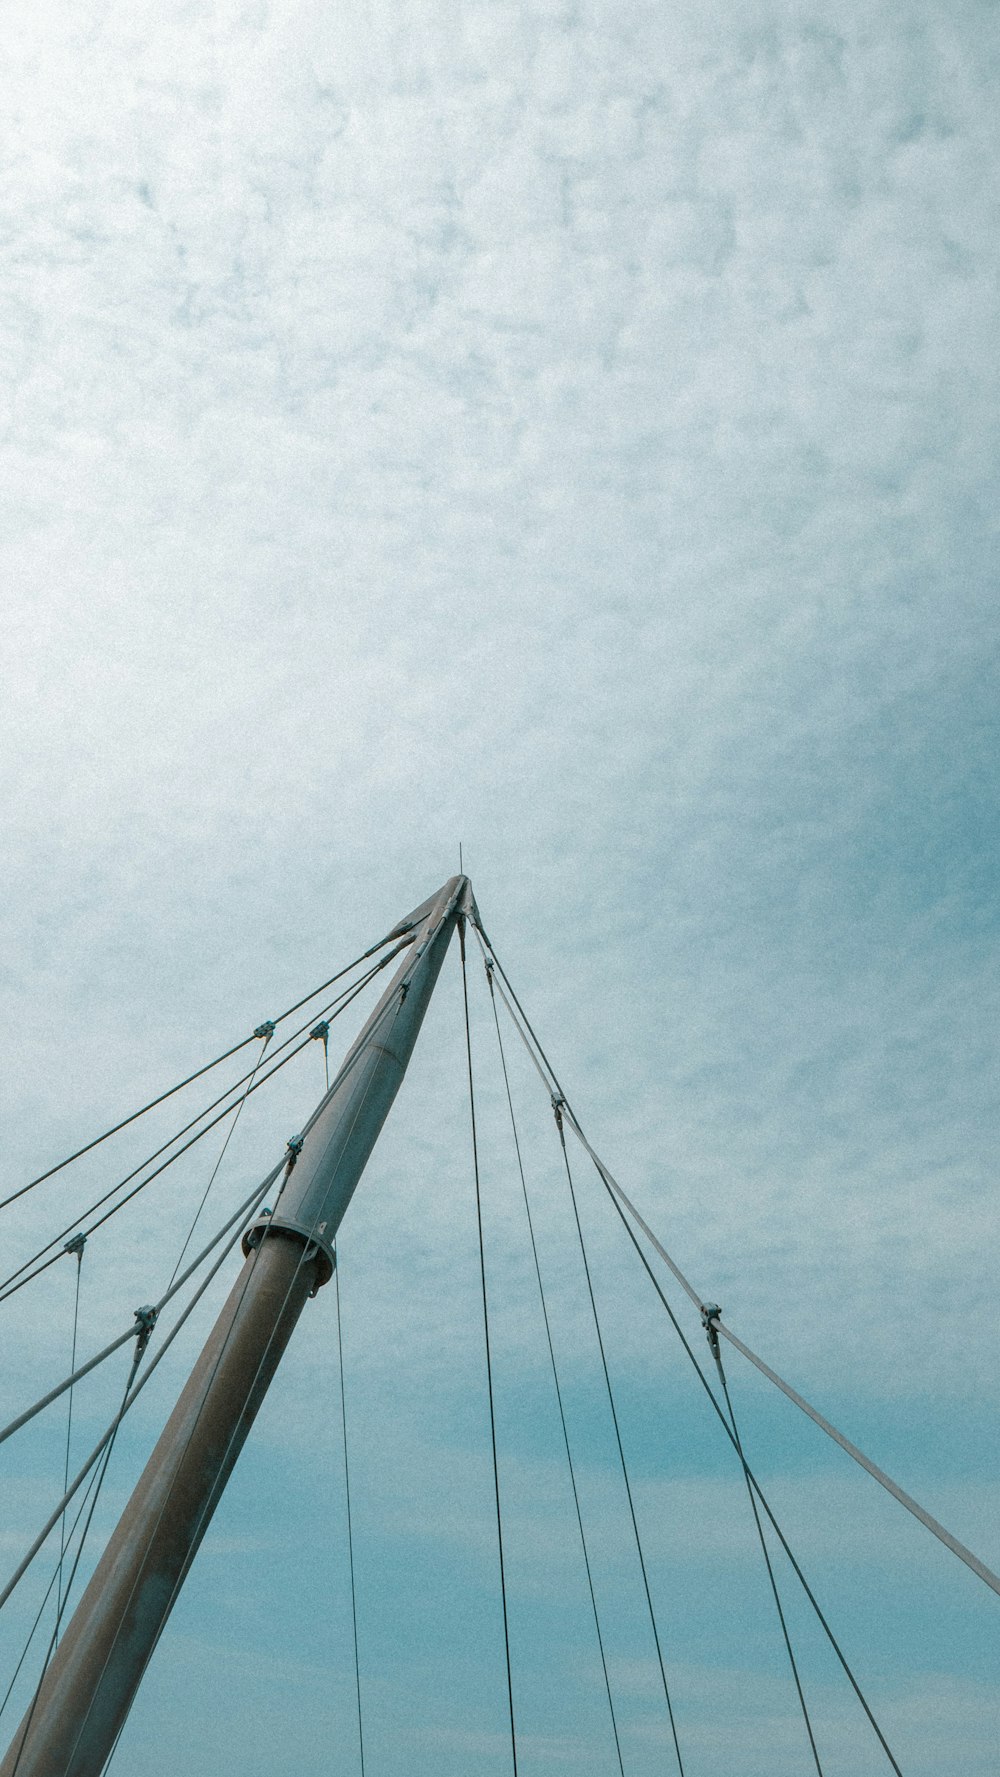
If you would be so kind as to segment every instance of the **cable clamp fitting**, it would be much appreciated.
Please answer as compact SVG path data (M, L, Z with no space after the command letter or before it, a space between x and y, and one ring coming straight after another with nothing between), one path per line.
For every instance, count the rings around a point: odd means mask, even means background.
M565 1105L565 1099L559 1094L554 1093L551 1097L551 1103L557 1127L561 1134L563 1127L563 1109Z
M135 1332L137 1336L137 1344L135 1358L136 1362L142 1356L148 1344L158 1318L158 1309L151 1304L135 1309Z
M322 1040L325 1044L329 1035L330 1027L329 1023L325 1020L320 1022L309 1032L311 1040Z
M68 1254L77 1256L78 1260L81 1259L86 1244L87 1236L84 1232L78 1232L72 1239L65 1244L64 1251Z
M701 1304L700 1310L702 1322L714 1358L719 1359L720 1351L718 1329L715 1323L721 1316L721 1309L719 1304Z
M286 1144L287 1162L287 1171L290 1172L294 1166L303 1146L303 1137L300 1135L289 1138Z
M275 1029L275 1023L270 1020L266 1020L256 1027L252 1034L254 1038L269 1040L274 1033Z

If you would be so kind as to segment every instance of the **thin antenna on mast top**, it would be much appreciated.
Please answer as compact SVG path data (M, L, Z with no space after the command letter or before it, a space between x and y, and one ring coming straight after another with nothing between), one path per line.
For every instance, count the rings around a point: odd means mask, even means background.
M463 855L463 850L462 843L459 841L459 850L460 874L464 874Z

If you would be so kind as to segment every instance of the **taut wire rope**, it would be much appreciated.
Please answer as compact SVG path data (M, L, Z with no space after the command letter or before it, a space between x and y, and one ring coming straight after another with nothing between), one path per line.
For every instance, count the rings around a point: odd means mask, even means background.
M714 1322L717 1331L884 1489L994 1592L1000 1596L1000 1575L996 1574L839 1430L722 1322L717 1309ZM496 987L515 1029L548 1092L562 1097L565 1118L608 1189L622 1204L700 1313L704 1302L587 1139L582 1128L484 930L475 927L484 956L491 956L500 979Z
M263 1242L259 1242L250 1255L250 1261L246 1267L240 1298L226 1334L216 1358L209 1381L205 1387L209 1388L217 1373L228 1345L239 1309L240 1305L245 1297L249 1283L256 1266ZM90 1717L99 1687L111 1656L111 1648L108 1653L91 1697L90 1703L80 1722L76 1739L71 1750L70 1759L74 1756ZM282 1308L275 1321L275 1327L279 1324L290 1297L292 1288L301 1268L310 1243L304 1241L297 1264L283 1301ZM147 1556L166 1508L167 1501L165 1499L150 1534L146 1551ZM265 1360L274 1336L273 1331L256 1370L248 1391L248 1395L252 1390ZM168 1610L172 1607L173 1601L177 1594L181 1580L177 1580L174 1585ZM197 1421L197 1415L189 1433L185 1449L190 1443ZM130 1603L141 1574L137 1575L127 1603ZM112 1755L117 1748L117 1744L120 1737L120 1732L112 1749ZM231 1436L227 1449L226 1456L233 1440ZM197 1540L200 1522L195 1534L195 1542ZM152 1653L155 1649L155 1644L147 1659L152 1657ZM126 1719L131 1707L131 1703L126 1711ZM203 1511L201 1523L205 1515ZM15 1777L13 1772L10 1777Z
M494 1488L510 1734L513 1775L517 1777L517 1743L515 1725L502 1517L497 1448L488 1301L485 1266L480 1179L467 978L464 916L459 915L458 924L462 979L464 1019L479 1257Z
M49 1665L58 1642L59 1631L109 1465L120 1425L125 1412L129 1394L145 1349L145 1340L140 1338L130 1366L120 1408L107 1444L88 1508L65 1590L61 1596L55 1623L29 1709L19 1732L21 1736L10 1777L16 1776Z
M617 1760L620 1774L625 1777L618 1727L608 1672L607 1662L579 1496L550 1324L525 1176L519 1135L516 1122L505 1054L495 1001L491 970L487 964L486 971L515 1149L546 1336L563 1440L595 1629Z
M797 1695L818 1777L824 1777L810 1716L765 1535L754 1491L747 1469L742 1442L723 1365L717 1336L709 1324L708 1328L709 1342L727 1407L736 1448L763 1558Z
M352 1629L360 1768L361 1777L364 1777L365 1765L362 1700L361 1690L352 1512L349 1464L344 1363L340 1291L340 1246L338 1238L334 1246L335 1313L337 1337L337 1351L344 1471L347 1536L352 1622Z
M254 1070L250 1070L209 1106L122 1179L21 1266L0 1283L0 1303L40 1275L63 1256L65 1249L59 1245L65 1236L110 1200L119 1191L219 1105L245 1085ZM87 1229L88 1237L104 1224L230 1114L233 1106L228 1104L187 1142L138 1184ZM328 1010L331 1016L338 1016L409 943L408 939L401 942L360 979L342 993ZM278 1061L281 1050L296 1042L306 1029L305 1024L274 1051L269 1070L253 1083L252 1090L257 1092L285 1066L306 1048L311 1039L308 1035ZM42 1256L53 1247L60 1247L48 1259ZM40 1260L33 1272L28 1268Z
M68 1504L90 1473L125 1414L129 1411L193 1311L213 1281L232 1248L241 1237L243 1230L240 1226L226 1244L154 1354L145 1370L136 1382L122 1409L111 1422L95 1446L6 1585L0 1593L0 1609L4 1606L44 1544ZM259 1207L281 1167L271 1172L255 1194L255 1207ZM191 1267L174 1287L176 1291L191 1272Z
M665 1703L680 1777L684 1777L684 1770L662 1647L653 1604L647 1569L611 1382L604 1343L566 1144L560 1102L553 1101L553 1108L564 1164L601 1362L633 1532L642 1578L650 1625L655 1645Z
M75 1251L77 1262L75 1281L70 1370L71 1375L75 1371L78 1335L82 1268L82 1262L86 1241L82 1234L77 1236L68 1249ZM68 1393L67 1422L64 1455L64 1490L68 1488L74 1396L74 1387L71 1381ZM60 1526L60 1553L57 1571L57 1625L61 1614L62 1592L62 1576L66 1545L66 1518L64 1512Z
M0 1430L1 1444L108 1358L140 1330L138 1324L133 1324L90 1359ZM157 1318L163 1308L183 1286L235 1224L243 1219L261 1200L285 1163L284 1159L250 1194L232 1214L180 1276L176 1278L153 1306L154 1314Z
M247 1386L246 1399L250 1398L267 1361L277 1330L280 1326L300 1273L312 1246L318 1222L319 1210L309 1230L308 1237L304 1236L296 1265L288 1283L280 1309L274 1317L272 1329L259 1360L253 1376ZM224 1338L220 1345L211 1374L205 1386L205 1393L210 1388L222 1362L235 1326L241 1304L244 1299L264 1244L262 1239L252 1250L244 1273L240 1294ZM170 1600L162 1618L160 1628L153 1646L149 1651L146 1661L147 1666L165 1626L187 1569L178 1576L172 1589ZM334 1090L346 1076L360 1055L366 1051L356 1045L349 1053L335 1077L333 1088ZM135 1696L138 1691L138 1684L127 1706L123 1719L105 1767L105 1774L120 1742ZM402 996L397 995L383 1009L380 1019L386 1019L390 1013L393 1021L397 1015L408 985L404 981ZM202 1526L213 1509L216 1502L210 1498L205 1505L192 1535L196 1546L202 1533ZM150 1533L143 1561L144 1565L168 1502L166 1497ZM86 1726L100 1683L99 1679L89 1707L81 1722L71 1755L75 1752ZM357 1105L351 1126L352 1130L361 1115L372 1082L370 1078ZM219 1473L223 1472L239 1428L235 1427L229 1439L219 1465ZM194 1434L197 1423L196 1415L185 1446L186 1451ZM319 1113L320 1106L304 1127L308 1129ZM142 1574L141 1566L132 1588L138 1585ZM374 1025L368 1034L371 1040L378 1025ZM111 1656L110 1648L101 1677ZM285 1164L287 1179L289 1168L287 1156ZM179 1459L183 1460L183 1450Z
M624 1194L611 1188L606 1170L586 1141L560 1087L557 1079L493 951L481 933L484 954L491 954L497 970L506 984L524 1022L524 1029L499 985L502 1000L553 1102L559 1100L559 1107L580 1135L581 1141L594 1160L597 1172L680 1340L727 1437L740 1459L745 1472L830 1643L894 1772L902 1777L900 1768L847 1660L753 1472L738 1448L737 1441L722 1409L678 1321L619 1201ZM703 1308L692 1288L682 1279L689 1294ZM553 1091L539 1060L539 1056L557 1090ZM668 1261L672 1270L681 1277L672 1261ZM716 1318L710 1316L710 1325L717 1325ZM533 1052L532 1041L537 1047L538 1055ZM529 1031L532 1042L528 1041L525 1030Z
M61 1553L59 1562L54 1567L16 1667L3 1698L0 1702L0 1718L2 1716L10 1699L53 1590L59 1577L62 1558ZM94 1467L67 1538L67 1545L74 1535L86 1508L92 1489L97 1477L97 1468Z
M207 1064L198 1068L184 1079L163 1092L92 1140L0 1201L0 1211L34 1188L70 1165L237 1053L255 1039L263 1026L254 1031ZM326 981L275 1018L266 1022L276 1026L377 952L401 932L397 927Z
M250 1074L246 1089L236 1105L233 1117L190 1226L181 1247L167 1286L173 1284L226 1154L260 1066L263 1061L273 1030L266 1030L254 1068Z
M607 1192L676 1331L726 1435L739 1457L746 1477L750 1482L821 1625L897 1777L902 1774L882 1731L838 1642L787 1540L755 1475L748 1465L722 1409L641 1247L616 1198Z

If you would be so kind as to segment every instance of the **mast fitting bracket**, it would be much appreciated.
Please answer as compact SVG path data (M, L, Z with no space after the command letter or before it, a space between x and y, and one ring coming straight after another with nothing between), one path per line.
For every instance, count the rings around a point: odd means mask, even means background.
M721 1315L721 1307L717 1304L707 1303L700 1306L701 1318L713 1356L718 1359L720 1351L718 1331L716 1323Z
M141 1358L149 1342L157 1321L159 1311L155 1306L146 1305L138 1308L134 1311L136 1324L134 1330L137 1337L137 1343L135 1357L136 1363Z
M249 1256L270 1230L292 1234L304 1243L303 1263L315 1258L318 1262L314 1294L332 1278L336 1263L336 1256L333 1244L326 1234L327 1222L310 1226L291 1217L278 1216L265 1209L243 1234L241 1245L245 1256Z

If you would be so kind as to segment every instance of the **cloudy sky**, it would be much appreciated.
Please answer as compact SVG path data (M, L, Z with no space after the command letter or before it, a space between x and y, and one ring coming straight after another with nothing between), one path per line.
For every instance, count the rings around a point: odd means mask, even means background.
M460 841L486 923L593 1139L696 1284L744 1335L993 1566L1000 1562L996 1435L997 819L997 11L982 0L628 0L261 0L82 6L9 0L0 91L3 925L5 1183L12 1187L323 980L456 870ZM450 959L397 1110L344 1229L342 1278L368 1777L498 1777L508 1772L457 959ZM357 1772L332 1293L312 1304L152 1667L114 1764L153 1776ZM581 1162L580 1190L671 1672L686 1772L799 1777L808 1755L731 1457L686 1376L660 1311ZM996 1772L997 1601L748 1372L733 1371L748 1445L908 1777ZM597 1776L613 1769L486 1000L473 978L503 1482L509 1517L514 1673L524 1777ZM626 1777L667 1771L669 1750L549 1115L529 1066L511 1054L620 1708ZM96 1347L163 1287L220 1143L93 1240L83 1270L81 1339ZM318 1045L246 1110L212 1191L213 1227L272 1164L323 1088ZM5 1307L4 1417L67 1367L71 1260ZM889 1769L787 1582L828 1777ZM59 1489L65 1421L59 1410L5 1449L4 1563L12 1567ZM6 1214L15 1259L148 1151L142 1127ZM112 1523L183 1371L166 1363L116 1452L94 1528ZM80 1453L107 1419L123 1379L101 1373L76 1404ZM12 1670L50 1569L8 1611L3 1670Z

